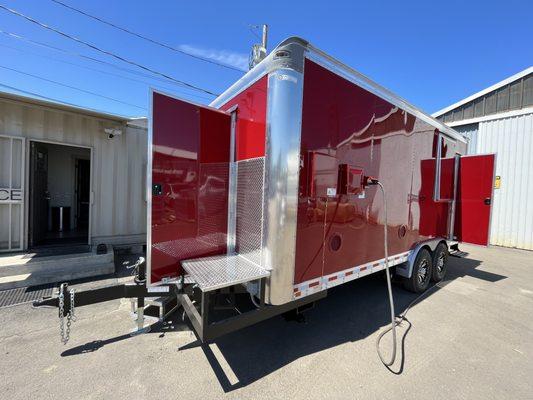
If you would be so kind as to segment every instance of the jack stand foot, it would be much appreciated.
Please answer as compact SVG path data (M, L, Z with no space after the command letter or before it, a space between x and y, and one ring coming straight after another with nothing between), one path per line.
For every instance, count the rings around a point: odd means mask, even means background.
M149 324L148 326L138 329L140 328L136 328L134 329L130 332L130 336L136 336L141 334L148 333L151 331L151 327Z
M145 298L141 297L137 299L136 325L138 326L130 332L130 336L133 336L141 334L150 332L150 325L145 326L146 319L144 316L144 299ZM133 309L133 302L132 307Z

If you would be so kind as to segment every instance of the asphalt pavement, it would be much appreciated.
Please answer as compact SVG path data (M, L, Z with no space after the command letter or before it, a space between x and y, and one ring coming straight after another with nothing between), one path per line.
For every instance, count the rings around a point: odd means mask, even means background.
M375 346L377 335L388 325L388 302L384 278L368 277L335 288L307 314L304 322L290 321L277 317L223 337L209 345L200 345L180 312L173 314L169 323L154 325L150 333L132 337L128 334L133 327L129 300L113 301L77 309L78 320L72 324L71 340L66 346L60 343L57 309L34 309L25 304L0 309L0 398L5 399L253 399L533 399L533 253L519 250L462 246L470 255L466 258L451 258L446 280L413 305L399 331L399 358L390 369L384 367L377 356ZM404 310L416 297L395 283L394 290L398 313ZM78 288L113 283L117 278L81 284ZM387 336L381 343L386 354L391 340Z

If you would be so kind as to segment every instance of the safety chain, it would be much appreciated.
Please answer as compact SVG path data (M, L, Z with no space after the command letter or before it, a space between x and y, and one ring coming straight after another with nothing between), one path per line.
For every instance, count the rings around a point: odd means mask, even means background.
M59 309L60 335L61 341L64 345L68 342L70 337L71 323L76 321L75 310L75 294L74 289L70 289L70 309L66 316L66 330L65 326L64 303L65 295L64 291L66 284L62 283L60 287L59 292Z

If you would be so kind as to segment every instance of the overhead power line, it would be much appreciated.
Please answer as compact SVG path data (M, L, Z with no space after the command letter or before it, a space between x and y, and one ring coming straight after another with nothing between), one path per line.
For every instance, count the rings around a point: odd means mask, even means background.
M130 77L123 74L114 73L89 66L70 62L62 59L48 56L42 54L11 46L3 44L0 44L0 46L13 50L27 54L51 60L55 62L60 62L69 65L112 76L117 78L139 83L145 86L152 86L157 89L159 87L151 84L153 83L146 81ZM175 91L180 93L186 96L191 96L205 100L210 100L210 98L203 96L199 94L193 94L185 92L180 92L173 88L167 87L163 87L164 90L170 91L174 92ZM167 83L171 82L165 81Z
M206 62L222 67L233 70L241 72L247 72L236 67L222 63L203 57L199 56L183 50L179 48L169 45L148 37L132 31L126 28L117 25L111 22L105 20L97 16L88 13L63 2L58 0L50 0L53 2L73 11L124 32L159 46L175 52Z
M48 82L54 84L78 91L95 96L99 97L116 102L126 105L138 108L146 111L145 107L140 106L107 96L90 91L73 86L56 81L39 76L12 68L0 64L0 68L14 72L20 74Z
M139 68L181 84L185 86L214 96L218 96L218 94L175 78L167 74L157 71L133 61L130 60L111 52L100 48L94 45L43 23L38 21L31 17L0 4L0 8L10 13L25 19L43 28L54 32L64 37L86 46L92 49L117 59L121 61L135 66Z
M161 77L124 67L102 60L82 54L70 51L38 41L33 40L11 32L7 32L0 29L0 33L17 40L29 43L35 46L43 47L49 49L71 56L77 57L101 64L122 71L132 74L168 84L172 84L184 89L192 90L192 89L184 87L180 84Z

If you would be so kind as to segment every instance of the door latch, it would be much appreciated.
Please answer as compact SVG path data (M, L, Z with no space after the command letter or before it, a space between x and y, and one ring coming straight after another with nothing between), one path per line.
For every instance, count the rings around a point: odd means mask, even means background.
M491 198L489 197L490 198L485 198L484 200L484 204L487 205L491 205Z

